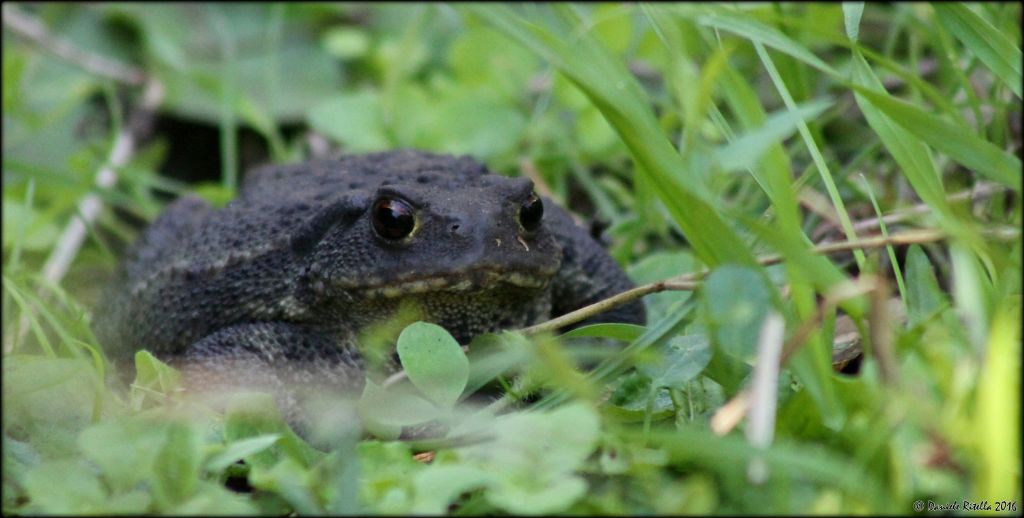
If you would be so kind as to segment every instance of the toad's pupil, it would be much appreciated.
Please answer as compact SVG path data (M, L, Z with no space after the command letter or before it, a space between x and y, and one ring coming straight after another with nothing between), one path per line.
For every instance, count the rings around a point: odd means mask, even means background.
M404 238L411 233L415 225L414 209L407 203L401 200L392 198L381 198L374 204L372 212L372 222L374 230L383 238L393 240Z
M541 223L544 211L541 199L533 192L528 199L521 205L519 212L519 221L525 231L532 232L538 229Z

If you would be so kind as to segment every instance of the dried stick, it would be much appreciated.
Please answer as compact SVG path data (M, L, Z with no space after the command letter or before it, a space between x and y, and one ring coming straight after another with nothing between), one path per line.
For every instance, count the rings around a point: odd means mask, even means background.
M91 192L79 201L77 214L69 223L57 241L56 246L43 267L43 278L50 282L57 283L64 275L85 239L87 228L98 216L102 208L102 202L97 192ZM125 165L134 152L138 137L133 131L138 125L130 120L118 134L106 161L96 176L96 187L100 190L110 189L117 181L116 169ZM150 112L160 105L163 95L163 88L158 81L148 81L141 105L136 114Z
M854 222L854 230L860 231L878 228L881 222L888 224L904 221L912 216L929 213L933 210L928 204L922 203L897 211L891 212L880 219L876 217ZM996 193L1005 191L1005 187L996 183L980 182L973 188L950 195L946 200L953 202L968 200L976 201L984 199Z
M704 271L682 275L637 287L626 291L542 323L521 330L527 335L553 331L564 326L579 322L598 314L623 305L646 295L663 291L688 291L696 289L699 285L699 280L709 272ZM826 254L857 249L871 249L884 247L890 245L902 245L932 242L944 239L946 235L943 231L936 229L925 229L890 235L889 237L880 236L845 242L824 244L811 249L815 253ZM1016 229L1003 229L987 233L996 239L1013 239L1020 236L1020 231ZM767 265L780 263L784 257L777 255L759 257L758 264Z

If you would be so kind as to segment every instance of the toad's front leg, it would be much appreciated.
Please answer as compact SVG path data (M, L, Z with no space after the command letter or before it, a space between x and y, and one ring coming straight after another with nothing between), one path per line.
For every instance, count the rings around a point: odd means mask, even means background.
M295 429L307 429L309 422L301 406L304 399L310 395L355 392L361 389L365 379L364 362L353 340L347 336L297 324L280 322L255 322L234 325L220 330L196 342L181 356L169 360L181 370L187 390L216 396L239 390L253 390L267 392L274 396L285 418Z

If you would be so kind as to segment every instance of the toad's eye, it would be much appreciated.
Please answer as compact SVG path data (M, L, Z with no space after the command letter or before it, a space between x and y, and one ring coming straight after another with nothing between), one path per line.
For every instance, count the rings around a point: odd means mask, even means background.
M519 221L524 230L528 232L534 232L539 228L542 220L544 210L542 200L535 193L531 193L530 197L520 206L518 214Z
M387 240L399 240L411 234L415 227L414 209L406 202L400 199L387 197L382 197L373 204L371 217L372 225L376 233Z

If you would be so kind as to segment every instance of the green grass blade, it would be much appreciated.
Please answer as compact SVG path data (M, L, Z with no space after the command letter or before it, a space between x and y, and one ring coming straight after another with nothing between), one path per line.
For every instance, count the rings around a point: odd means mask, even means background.
M854 89L875 107L908 132L962 165L1020 192L1021 188L1021 161L993 144L975 135L969 128L949 122L914 105L881 92L860 86L854 85Z
M1019 500L1020 494L1019 478L1020 440L1020 389L1021 381L1020 360L1021 356L1020 305L1005 299L1003 307L994 320L989 332L985 364L979 376L979 384L976 399L977 416L974 422L977 428L975 434L977 449L981 455L981 471L974 483L974 496L981 498Z
M791 233L800 232L799 209L792 185L791 163L781 143L776 143L771 145L760 162L750 170L751 174L767 193L775 210L780 227ZM722 90L726 101L742 126L749 131L766 124L767 116L754 90L734 68L729 67L723 75Z
M886 116L865 98L858 90L854 90L855 99L869 125L900 167L903 173L921 199L940 214L946 222L953 220L939 173L933 161L928 147ZM881 82L861 55L855 49L853 63L853 84L870 87L876 91L884 90Z
M797 127L809 151L838 215L842 227L847 239L853 241L857 240L857 236L831 173L804 119L797 118ZM785 104L790 111L795 113L797 109L795 102L764 47L761 43L755 41L754 45L760 58ZM865 258L862 250L854 249L854 256L860 269L863 270L865 265Z
M938 21L984 63L1018 98L1022 98L1022 52L1014 43L995 27L961 3L944 3L932 2Z
M844 23L847 36L853 42L857 41L859 37L859 27L864 8L864 2L843 2L842 7L844 15Z
M699 24L734 33L739 36L772 48L784 53L804 63L835 77L840 77L840 73L827 64L802 45L796 42L778 30L747 17L736 14L722 12L722 13L698 16L697 20Z
M467 7L496 28L547 60L581 89L600 111L629 149L634 158L642 166L636 169L646 175L660 199L702 260L711 267L726 262L754 264L754 257L746 245L713 207L708 193L697 171L691 171L662 131L637 80L593 38L586 34L575 34L573 28L581 25L569 8L559 9L557 17L547 17L544 23L535 15L531 21L502 5L474 6ZM554 26L549 30L538 24L547 23ZM572 35L570 40L561 35Z
M31 307L17 284L6 276L3 276L2 283L4 288L21 311L23 315L25 315L32 330L44 352L50 357L57 357L55 351L39 322L37 317L31 313Z
M770 115L762 126L737 138L733 141L716 149L714 154L718 161L721 168L725 171L739 171L755 167L772 145L776 144L784 140L797 131L799 122L813 119L832 106L832 102L826 99L821 99L803 104L792 111L788 110Z
M902 273L892 244L887 244L886 249L894 274L901 300L904 302L905 307L907 303L907 291L904 282ZM870 183L862 173L861 177L879 223L879 229L882 235L887 238L889 237L888 229Z

